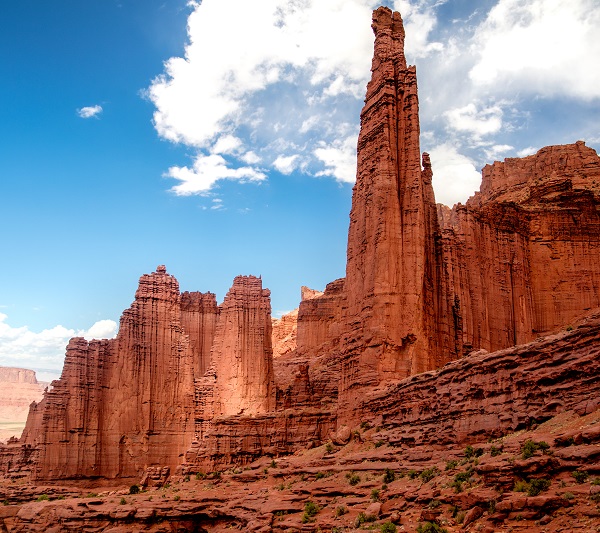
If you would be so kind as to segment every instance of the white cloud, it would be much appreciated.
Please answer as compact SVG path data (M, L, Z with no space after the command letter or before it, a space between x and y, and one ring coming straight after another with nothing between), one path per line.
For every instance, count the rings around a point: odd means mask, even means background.
M232 168L227 165L227 161L220 155L216 154L211 154L207 156L200 154L195 158L192 168L186 167L171 167L168 171L168 176L181 182L170 190L179 196L187 196L195 194L204 194L208 192L218 180L229 179L229 180L250 181L258 182L266 178L265 174L251 167L244 167Z
M535 154L537 152L537 148L530 146L529 147L522 149L517 152L518 157L524 157Z
M490 163L493 161L505 158L507 152L510 152L514 150L514 146L503 144L504 145L497 144L485 149L487 159Z
M356 176L356 154L357 136L350 136L345 139L340 141L335 141L329 144L322 143L321 146L314 151L316 157L324 163L326 169L316 174L320 176L334 176L338 181L348 183L354 183Z
M60 325L38 332L31 331L27 326L19 327L12 327L6 321L8 316L0 312L0 366L14 366L35 369L53 369L59 372L63 364L66 346L70 338L77 336L82 336L89 340L93 338L112 338L116 335L117 324L111 320L102 320L97 322L86 331L77 331Z
M297 165L298 155L294 155L290 156L280 156L276 158L273 162L273 167L283 174L290 174L296 169Z
M99 105L83 107L77 110L78 116L85 119L90 118L97 117L104 109Z
M107 339L114 338L117 332L117 324L115 321L106 319L95 322L86 332L78 332L78 336L83 336L86 340L101 339Z
M597 66L597 59L600 55L600 40L597 35L600 24L600 3L596 0L527 0L500 0L490 11L487 18L475 33L472 46L478 58L469 75L475 84L488 86L493 84L495 90L517 90L546 95L560 94L589 99L600 97L600 70Z
M241 148L242 142L239 138L232 135L224 135L220 137L212 148L212 153L219 154L232 154L236 152Z
M477 103L470 103L463 107L450 109L444 113L450 127L454 130L473 133L478 137L498 132L502 126L502 118L503 112L500 106L493 105L479 109Z
M463 202L480 188L481 180L481 174L476 170L474 161L458 151L457 147L449 143L444 143L431 149L430 154L433 172L433 183L437 202L452 206L456 203Z

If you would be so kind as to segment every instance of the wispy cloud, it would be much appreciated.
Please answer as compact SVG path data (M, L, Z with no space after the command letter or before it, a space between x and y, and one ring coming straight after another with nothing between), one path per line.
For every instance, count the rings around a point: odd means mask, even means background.
M77 109L77 113L79 117L86 119L96 117L104 110L100 105L95 105L93 106L88 106Z

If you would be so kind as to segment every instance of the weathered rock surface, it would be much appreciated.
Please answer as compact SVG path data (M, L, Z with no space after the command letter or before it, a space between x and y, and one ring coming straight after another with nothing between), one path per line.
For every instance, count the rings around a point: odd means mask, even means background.
M444 261L457 324L456 335L463 352L482 348L490 351L528 342L541 335L566 325L600 305L600 160L594 150L585 146L582 141L571 145L546 147L534 155L521 159L508 159L503 163L497 162L484 168L481 190L463 206L459 204L451 210L440 207L440 218L444 228L443 237Z
M297 349L297 332L298 308L283 315L278 319L272 319L272 340L273 358L276 359Z

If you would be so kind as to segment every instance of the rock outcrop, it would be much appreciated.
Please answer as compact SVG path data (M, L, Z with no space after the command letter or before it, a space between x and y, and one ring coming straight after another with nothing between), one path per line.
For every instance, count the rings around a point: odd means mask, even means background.
M68 346L61 379L53 382L53 388L45 396L42 424L37 437L40 453L36 476L40 479L53 479L83 477L137 477L148 465L168 466L174 469L180 462L180 457L190 445L193 437L194 379L195 364L189 338L183 330L181 300L177 281L161 265L155 273L142 276L132 306L122 314L117 339L88 342L81 338L72 339Z
M443 232L444 266L448 276L448 290L454 302L457 342L465 354L474 349L496 350L527 342L567 324L600 305L600 160L595 151L581 142L570 145L545 147L534 155L519 159L508 159L503 163L497 162L484 168L481 191L471 198L465 206L459 204L452 209L439 208Z
M275 407L275 394L272 353L270 291L262 288L262 280L253 276L237 276L221 307L221 313L211 353L212 367L216 376L214 398L213 416L252 415L264 414Z

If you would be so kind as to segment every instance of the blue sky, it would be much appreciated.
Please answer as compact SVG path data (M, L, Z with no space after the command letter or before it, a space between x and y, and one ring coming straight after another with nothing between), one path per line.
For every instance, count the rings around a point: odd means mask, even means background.
M0 9L0 65L4 75L0 90L0 210L5 227L0 265L0 364L60 372L66 340L72 335L112 336L122 310L131 304L139 276L163 263L178 278L182 290L215 291L220 302L236 274L262 275L276 314L297 307L301 284L322 290L327 282L344 275L346 239L360 110L373 52L369 12L379 4L368 0L262 0L206 0L195 3L177 0L62 0L58 2L5 2ZM475 3L464 0L403 0L384 3L401 11L406 24L408 61L417 65L421 106L422 150L432 153L436 198L446 204L463 201L479 187L479 171L486 162L533 153L542 146L583 140L600 149L600 36L600 7L595 0L487 0Z

